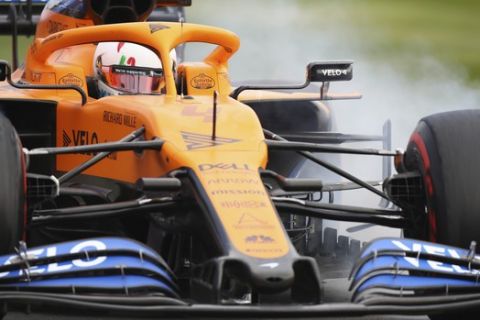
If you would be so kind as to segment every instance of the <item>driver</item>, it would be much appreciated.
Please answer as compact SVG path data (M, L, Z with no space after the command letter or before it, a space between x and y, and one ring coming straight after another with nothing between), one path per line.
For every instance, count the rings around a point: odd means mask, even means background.
M159 57L151 50L135 43L121 42L104 42L98 44L94 54L93 66L99 98L112 95L157 94L165 93L165 81L162 63ZM174 49L170 54L173 64L173 72L175 75L176 61L176 54Z

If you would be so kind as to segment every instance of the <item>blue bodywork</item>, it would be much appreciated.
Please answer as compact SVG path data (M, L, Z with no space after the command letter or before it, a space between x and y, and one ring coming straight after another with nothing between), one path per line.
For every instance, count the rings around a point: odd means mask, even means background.
M28 249L20 246L16 253L0 257L0 291L35 291L44 293L91 294L116 294L126 296L133 294L159 295L172 298L180 298L175 277L163 259L149 247L132 240L120 238L94 238L61 243ZM474 248L469 250L416 240L396 238L384 238L372 242L363 249L351 274L351 286L354 302L361 302L369 297L382 295L382 290L388 290L388 295L425 297L429 295L452 294L458 291L474 293L480 291L480 258L474 254Z
M354 292L352 299L356 300L360 295L373 290L378 294L378 289L390 289L389 295L395 292L401 297L408 290L410 295L414 295L421 291L423 295L430 293L443 293L447 294L462 290L462 292L477 292L480 288L480 257L475 254L475 248L468 250L439 244L416 240L393 238L377 239L364 248L351 273L351 288Z
M135 291L159 293L171 297L178 297L177 289L174 276L162 258L150 248L133 240L118 238L95 238L68 242L33 248L17 250L17 253L0 257L0 288L4 289L27 290L39 290L43 292L52 290L66 292L90 292L94 293L103 292L128 294Z

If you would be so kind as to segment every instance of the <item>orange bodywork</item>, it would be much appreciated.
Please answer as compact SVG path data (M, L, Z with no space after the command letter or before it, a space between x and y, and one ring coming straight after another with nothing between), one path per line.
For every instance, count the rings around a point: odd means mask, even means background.
M265 259L277 258L287 255L292 249L284 229L258 173L258 169L266 167L268 156L262 128L254 110L228 96L232 90L228 75L228 60L239 47L239 39L235 34L222 29L190 24L164 23L150 23L146 22L86 27L62 31L43 38L37 37L28 52L23 73L19 71L14 75L31 84L42 84L77 85L87 92L87 76L91 75L94 44L99 42L116 41L134 42L150 48L162 58L163 65L171 65L169 52L180 44L187 42L205 42L217 45L216 49L201 62L180 64L179 69L185 78L189 96L178 95L174 76L171 69L165 67L166 95L149 95L111 96L98 99L89 98L86 104L82 106L79 94L72 90L20 90L3 83L0 89L0 99L19 99L52 100L57 102L56 145L60 146L91 144L118 140L140 127L145 127L145 140L159 138L166 141L161 151L145 151L140 154L132 152L117 152L84 172L87 175L111 179L134 184L140 177L160 177L175 169L190 168L196 175L215 210L231 243L238 252L251 257ZM57 156L56 171L65 172L92 158L88 154ZM216 138L212 140L213 120L213 91L218 91ZM253 235L259 235L269 240L262 243L247 240Z

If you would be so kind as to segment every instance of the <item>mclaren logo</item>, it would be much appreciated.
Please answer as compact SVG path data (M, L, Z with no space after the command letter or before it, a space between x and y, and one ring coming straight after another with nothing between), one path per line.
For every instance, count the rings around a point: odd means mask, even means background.
M273 269L278 267L279 265L280 264L276 262L272 262L270 263L266 263L259 265L260 267L264 268L268 268Z
M188 150L192 150L217 146L231 143L235 143L240 141L239 139L235 139L227 138L217 137L213 141L211 135L206 135L182 131L181 133Z

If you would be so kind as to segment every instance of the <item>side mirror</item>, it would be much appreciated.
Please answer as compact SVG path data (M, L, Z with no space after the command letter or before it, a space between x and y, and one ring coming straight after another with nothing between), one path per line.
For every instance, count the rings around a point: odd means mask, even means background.
M229 96L237 100L241 92L248 90L300 90L305 88L312 82L321 82L320 93L319 99L310 99L313 100L328 100L351 99L357 99L362 98L360 94L355 93L339 95L328 95L329 83L333 81L347 81L351 80L353 76L352 61L329 61L325 62L313 62L307 65L307 74L305 83L297 85L269 85L265 86L251 85L238 86Z
M353 62L349 61L333 61L329 62L313 62L307 65L307 82L320 82L343 81L351 81L353 74L353 70L352 66Z
M0 60L0 81L4 81L10 78L10 67L7 61L3 60Z

